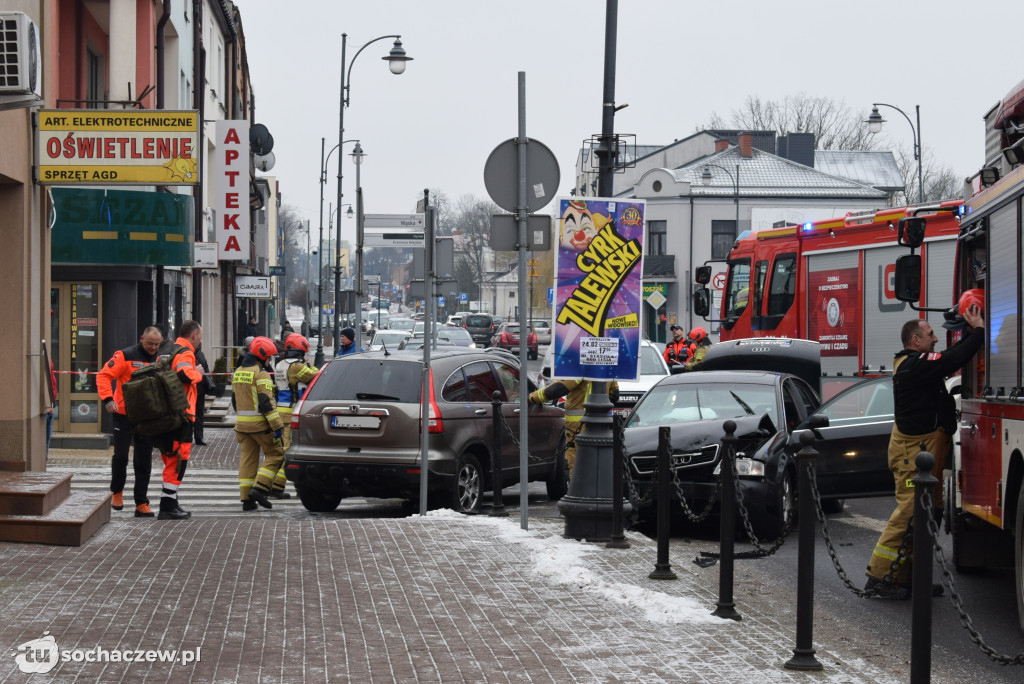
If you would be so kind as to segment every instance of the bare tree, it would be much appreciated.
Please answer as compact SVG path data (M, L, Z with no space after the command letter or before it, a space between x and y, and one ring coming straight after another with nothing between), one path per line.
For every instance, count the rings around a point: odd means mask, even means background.
M964 192L964 179L956 173L950 165L939 165L931 161L932 157L930 149L925 148L922 169L923 174L924 202L929 202L962 199ZM919 200L918 185L918 166L911 150L905 145L897 145L893 150L900 173L904 180L905 190L894 194L893 200L894 206L917 204Z
M308 283L306 283L306 264L310 256L307 252L307 241L305 219L299 215L298 210L290 205L283 205L278 212L278 224L283 230L283 239L282 243L285 269L285 290L289 303L298 303L304 307L307 300Z
M708 122L701 130L721 128L732 128L752 130L774 130L779 135L796 132L808 132L814 134L817 149L869 150L878 148L879 142L869 134L867 128L863 123L866 114L856 112L842 101L822 96L812 96L802 93L794 95L789 95L777 100L767 100L755 95L748 95L741 107L732 111L730 119L727 123L722 116L713 112Z

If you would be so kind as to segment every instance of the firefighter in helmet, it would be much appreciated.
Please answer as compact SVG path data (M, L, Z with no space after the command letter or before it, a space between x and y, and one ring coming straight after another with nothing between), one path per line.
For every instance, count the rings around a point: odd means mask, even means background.
M684 365L684 372L690 372L698 369L706 354L707 350L712 344L707 332L703 327L695 327L689 333L688 337L691 341L691 348L690 361Z
M304 336L293 332L286 337L284 343L285 351L275 367L276 394L278 411L284 424L282 435L283 439L283 448L286 452L291 443L290 434L290 424L292 412L295 405L304 394L306 389L318 372L316 367L306 362L305 357L310 348L309 342ZM278 499L288 499L291 495L285 492L286 478L283 464L274 479L271 497Z
M584 404L591 393L593 382L580 379L578 380L559 380L533 392L529 397L529 404L541 404L564 397L565 421L564 433L566 446L565 453L568 474L571 476L575 461L576 453L575 438L582 428L581 420L585 412ZM608 394L613 403L618 400L619 388L617 381L612 380L608 385ZM544 373L549 374L550 370L545 368Z
M267 367L277 351L277 345L267 337L257 336L251 342L239 368L234 373L232 378L233 398L237 415L235 430L236 441L241 445L239 476L240 497L244 511L255 510L258 505L270 509L272 505L268 498L275 478L282 465L284 454L282 435L284 424L275 404L275 386L273 377ZM264 454L264 462L257 467L261 449Z

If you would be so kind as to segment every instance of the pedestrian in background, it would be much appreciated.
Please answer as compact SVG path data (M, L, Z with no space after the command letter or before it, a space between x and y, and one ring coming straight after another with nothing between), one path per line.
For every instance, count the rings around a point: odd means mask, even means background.
M195 351L195 358L203 377L197 389L197 397L195 419L193 430L193 444L200 446L207 446L204 435L205 402L207 394L211 393L213 389L212 378L207 360L199 345Z
M915 459L919 451L928 451L935 456L935 472L941 477L950 445L950 438L957 428L955 401L946 388L945 378L968 364L985 342L984 323L980 307L973 305L961 314L970 331L955 344L942 352L934 353L937 337L926 319L913 319L906 322L901 331L902 351L896 354L893 375L894 423L888 449L889 468L894 476L896 507L875 546L868 565L865 591L882 598L907 599L911 596L911 576L912 554L904 542L912 520L914 505L913 477L917 474ZM941 489L936 489L935 506L941 506ZM932 594L941 593L941 585L936 585ZM895 567L896 558L901 558L900 567Z
M286 341L289 335L293 334L295 332L292 326L288 320L285 320L282 325L280 334L280 338L282 342Z
M356 347L355 342L356 333L352 327L346 327L341 330L339 335L340 347L336 356L342 356L364 351L364 349Z
M275 403L275 383L268 369L277 350L276 344L269 338L258 336L252 341L240 367L234 371L232 379L233 399L236 411L235 437L241 448L239 471L240 497L243 511L255 510L258 505L270 509L272 505L268 498L275 478L282 465L284 454L282 433L284 425ZM264 462L259 464L260 450L264 453Z
M243 337L254 337L259 335L257 324L257 320L254 315L250 315L243 331Z
M159 520L181 520L189 518L191 514L180 507L178 496L180 486L186 470L191 451L194 426L192 421L172 440L169 449L162 449L161 456L164 463L160 507ZM203 380L203 376L197 365L195 351L201 343L203 331L199 323L193 320L187 320L181 324L172 354L171 366L182 383L188 400L188 413L191 421L195 419L199 385Z
M156 361L164 336L157 326L148 326L143 332L137 344L116 352L97 374L96 384L99 397L106 411L112 415L114 449L111 466L112 509L123 510L123 489L126 483L129 452L134 444L132 460L134 476L134 486L133 491L136 517L153 517L154 513L149 505L148 490L151 476L153 443L148 438L138 433L127 417L122 392L123 385L129 381L134 371Z

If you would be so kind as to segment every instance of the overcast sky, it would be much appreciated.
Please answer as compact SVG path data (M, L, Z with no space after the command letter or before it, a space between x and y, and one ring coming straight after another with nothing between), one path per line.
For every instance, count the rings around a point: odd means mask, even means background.
M338 142L341 33L348 33L347 56L351 72L350 106L345 112L345 139L360 139L366 155L361 173L368 213L411 213L424 188L439 188L455 199L466 193L487 198L482 169L493 147L517 133L517 73L526 73L526 131L554 151L561 169L560 195L568 194L581 141L601 131L605 0L358 0L324 1L235 0L241 11L256 102L256 120L268 127L275 139L276 168L283 200L318 227L320 139L326 137L328 150ZM1024 26L1024 3L1019 0L900 0L891 3L805 0L689 2L684 0L622 0L619 4L615 101L629 106L616 115L616 133L634 133L639 144L666 144L689 135L715 111L727 120L749 94L771 99L801 93L838 99L868 115L873 101L895 104L912 117L919 104L925 157L951 166L963 177L975 173L983 161L983 114L1024 78L1011 42L1000 36L1000 28ZM392 76L384 60L394 40L377 41L351 62L362 44L386 34L400 34L411 61L404 75ZM893 141L911 144L911 128L897 112L883 109ZM324 226L336 195L337 155L335 151L324 190ZM346 203L354 200L355 170L346 144L343 187ZM344 220L345 238L354 240L354 221Z

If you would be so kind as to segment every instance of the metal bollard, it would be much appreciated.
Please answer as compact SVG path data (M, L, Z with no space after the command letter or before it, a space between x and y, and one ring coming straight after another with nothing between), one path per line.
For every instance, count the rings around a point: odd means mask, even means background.
M922 684L930 682L932 613L933 545L934 540L928 525L932 515L922 500L926 492L932 498L938 480L931 473L936 458L931 453L922 450L914 459L919 473L911 480L914 484L913 546L912 585L915 589L912 593L912 622L910 683Z
M611 523L612 527L609 541L605 543L607 548L630 548L630 544L625 539L623 527L623 470L625 465L622 441L622 416L616 413L612 417L613 446L612 477L612 516Z
M720 564L719 599L712 614L718 617L740 621L743 617L736 611L733 593L734 575L735 514L736 502L735 498L736 486L734 478L734 468L736 437L735 438L736 423L730 419L722 423L725 434L722 439L721 479L720 542Z
M818 454L812 445L815 439L812 430L802 430L799 439L802 447L798 453L799 478L799 509L797 611L796 646L793 650L794 656L783 664L786 669L806 671L822 670L823 666L815 657L815 650L813 646L813 624L815 527L817 522L815 506L811 491L810 473L807 466L812 463Z
M659 439L657 460L658 480L657 487L658 491L657 512L657 560L655 568L649 575L649 579L677 579L676 575L671 569L669 561L670 509L670 490L671 428L663 426L659 428Z
M492 508L488 516L497 517L507 517L508 514L504 506L502 490L502 463L501 414L501 393L495 390L492 395Z

